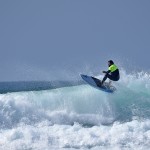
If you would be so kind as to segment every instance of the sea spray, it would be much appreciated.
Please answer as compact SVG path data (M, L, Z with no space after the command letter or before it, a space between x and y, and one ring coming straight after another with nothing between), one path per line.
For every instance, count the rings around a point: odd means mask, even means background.
M0 149L4 150L11 149L17 150L20 149L61 149L91 149L95 150L102 149L148 149L150 145L150 95L150 74L142 72L138 73L128 74L124 71L121 71L121 78L119 82L115 82L113 83L117 90L114 94L109 94L91 87L85 84L81 85L64 87L53 89L38 91L29 91L8 93L0 95Z

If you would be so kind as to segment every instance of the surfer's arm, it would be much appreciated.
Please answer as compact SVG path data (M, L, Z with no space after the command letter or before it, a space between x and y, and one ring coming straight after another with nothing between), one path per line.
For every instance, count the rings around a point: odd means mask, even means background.
M106 71L103 71L103 73L107 74L111 72L110 70Z

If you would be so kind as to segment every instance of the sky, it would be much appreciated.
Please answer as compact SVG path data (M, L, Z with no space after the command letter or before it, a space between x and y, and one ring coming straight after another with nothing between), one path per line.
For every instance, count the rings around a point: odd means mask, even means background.
M0 3L0 81L37 80L52 80L64 78L75 77L79 75L79 73L101 73L102 70L107 70L107 60L112 59L119 67L123 67L127 71L138 70L150 70L150 59L149 61L150 53L150 0L127 0L123 1L117 0L42 0L7 0L3 1L1 0Z

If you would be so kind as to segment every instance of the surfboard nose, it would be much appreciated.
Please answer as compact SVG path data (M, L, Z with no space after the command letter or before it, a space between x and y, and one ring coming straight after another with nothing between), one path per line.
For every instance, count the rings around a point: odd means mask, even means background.
M87 75L81 74L79 75L83 78L87 78Z

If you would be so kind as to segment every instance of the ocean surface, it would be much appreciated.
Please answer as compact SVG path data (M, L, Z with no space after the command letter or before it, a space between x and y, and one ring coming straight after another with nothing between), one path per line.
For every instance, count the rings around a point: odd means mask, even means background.
M77 81L33 82L4 82L0 83L0 150L73 150L80 149L84 150L88 149L92 150L109 149L115 150L124 149L132 149L141 150L150 149L150 74L145 72L132 73L128 74L123 70L121 73L121 78L119 82L114 82L113 84L117 89L116 93L110 94L93 88L81 81Z

